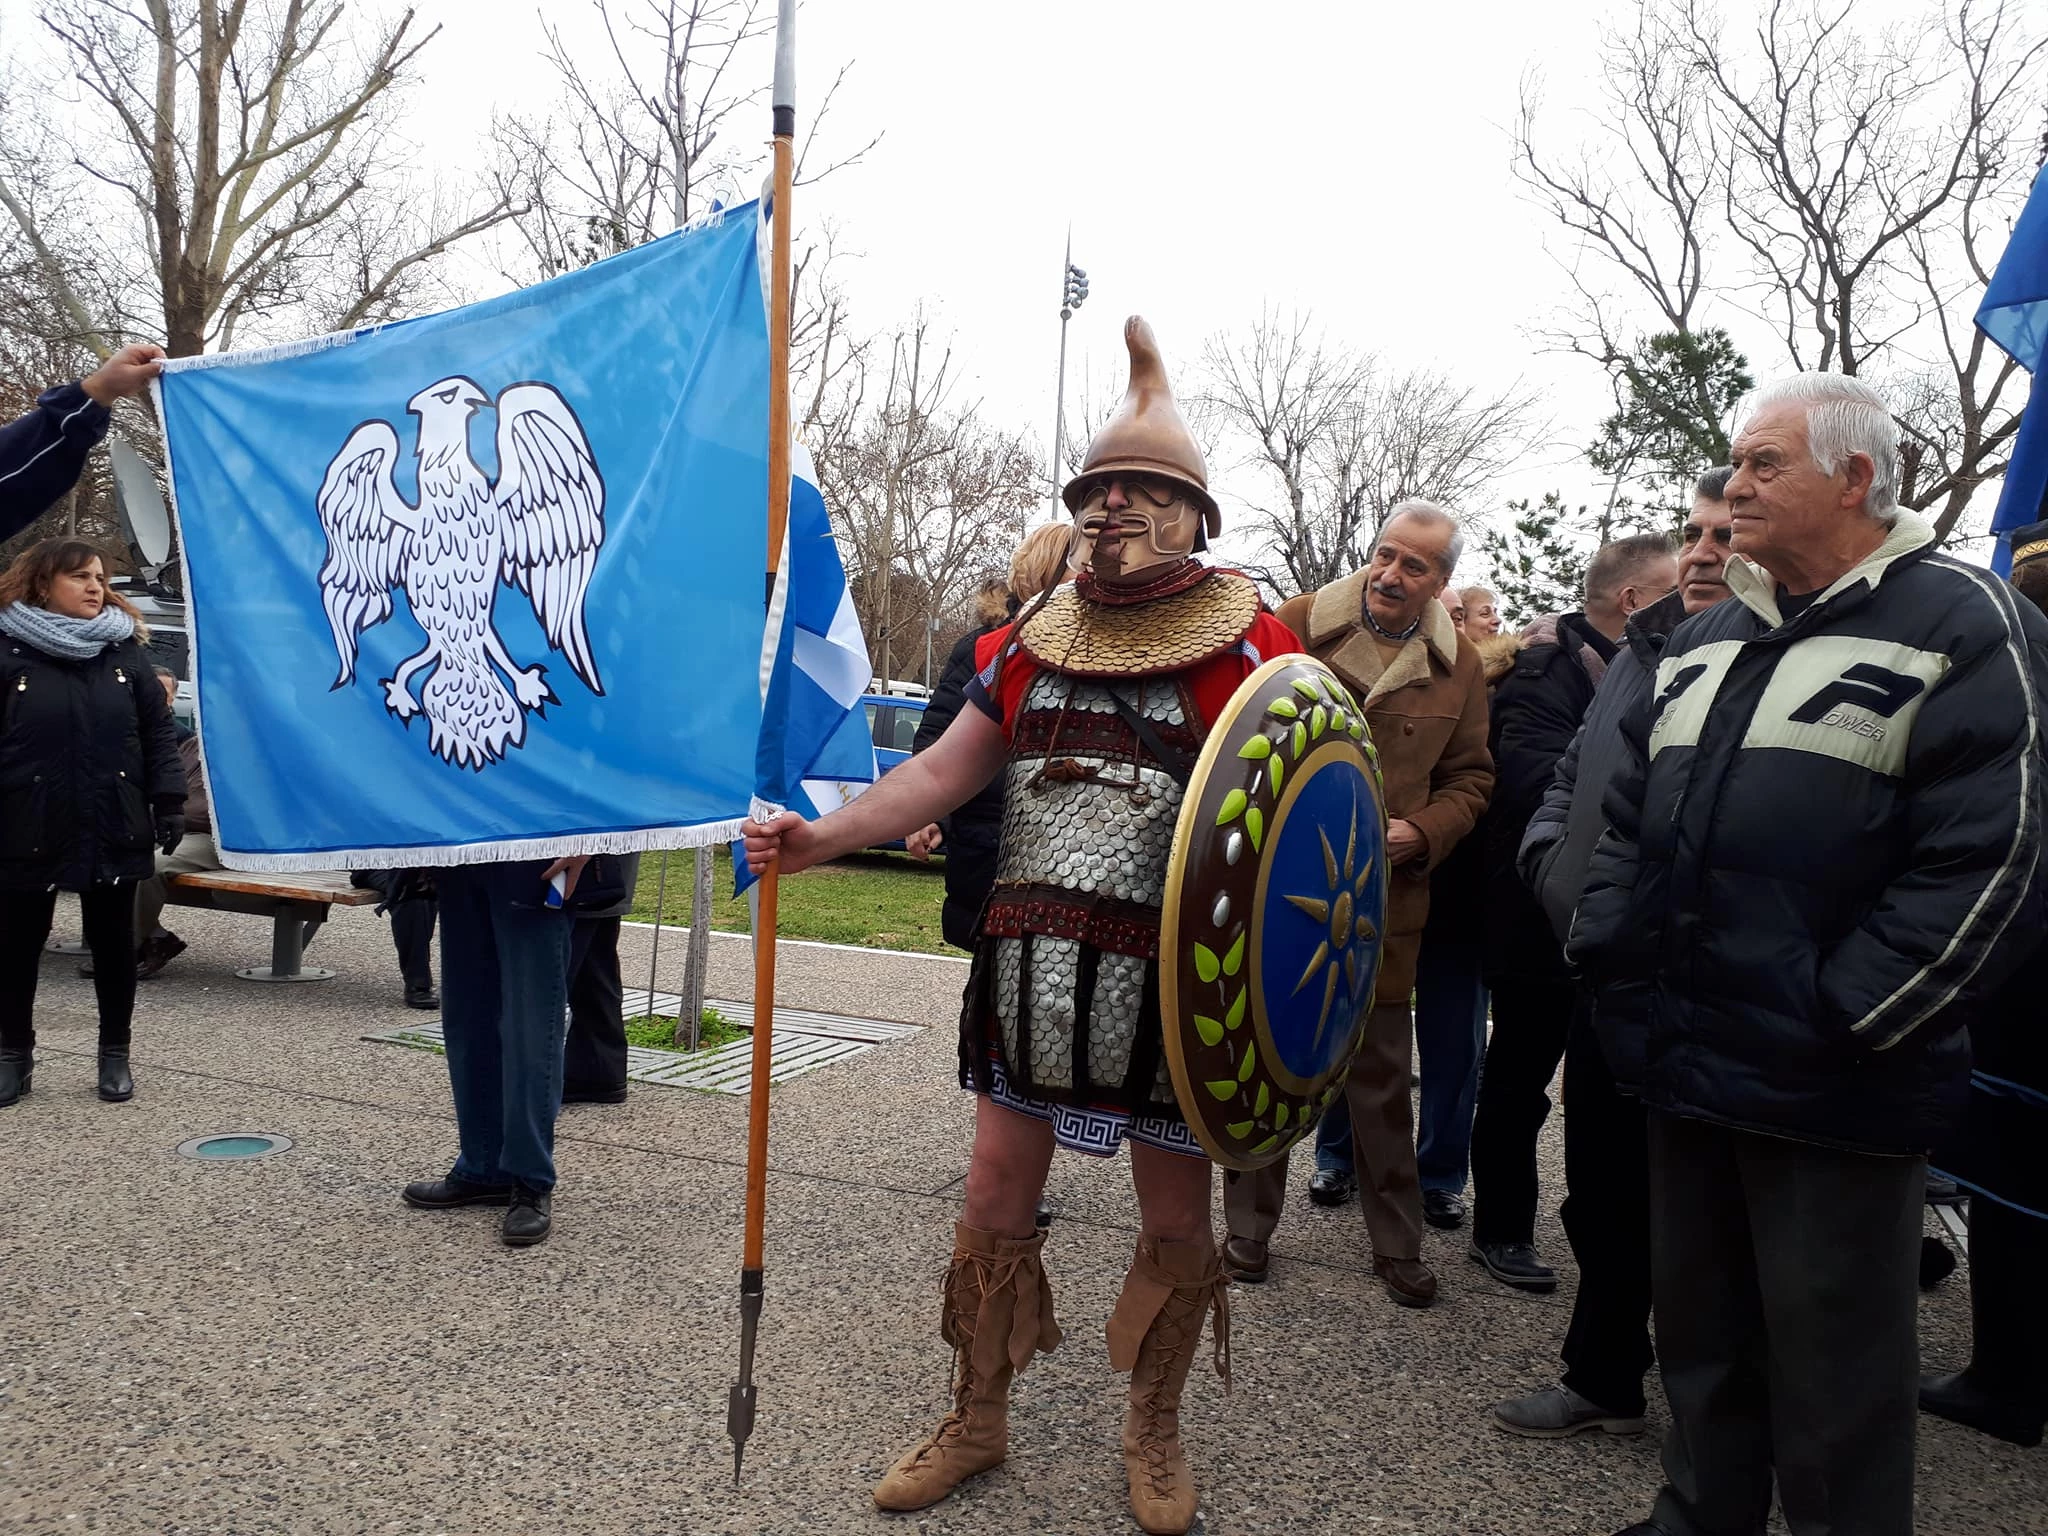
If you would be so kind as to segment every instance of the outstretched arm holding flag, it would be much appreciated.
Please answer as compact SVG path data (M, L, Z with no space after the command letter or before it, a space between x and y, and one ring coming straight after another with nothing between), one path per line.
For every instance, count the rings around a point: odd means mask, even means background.
M814 822L788 810L767 821L747 821L742 833L749 868L762 874L775 864L790 874L868 846L902 837L953 810L989 782L1001 767L1007 748L1001 728L979 709L965 708L935 746L907 761L846 807Z

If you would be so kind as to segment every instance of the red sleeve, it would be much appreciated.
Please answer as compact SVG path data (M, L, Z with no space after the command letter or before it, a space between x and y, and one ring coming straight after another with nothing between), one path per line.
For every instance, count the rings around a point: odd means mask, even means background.
M1269 612L1261 611L1239 645L1195 667L1190 687L1205 730L1219 718L1238 686L1260 666L1277 656L1298 653L1303 649L1295 635Z
M1011 735L1017 711L1038 668L1022 650L1011 652L1015 625L1005 625L977 641L975 653L976 675L969 683L965 691L968 702L993 718L1003 729L1006 736ZM1004 657L992 689L989 682L998 656Z

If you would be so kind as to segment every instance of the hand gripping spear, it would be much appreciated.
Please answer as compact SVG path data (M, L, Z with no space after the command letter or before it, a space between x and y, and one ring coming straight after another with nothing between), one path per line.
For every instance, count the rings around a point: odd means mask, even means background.
M775 989L778 871L772 862L759 879L746 1184L745 1233L740 1288L741 1338L738 1377L729 1394L727 1427L734 1444L735 1486L739 1483L746 1446L754 1426L757 1403L753 1364L763 1300L763 1262L770 1067ZM795 120L794 35L796 0L779 0L772 102L773 155L771 291L769 325L770 359L767 585L771 604L785 536L791 485L789 387L791 264L791 209Z

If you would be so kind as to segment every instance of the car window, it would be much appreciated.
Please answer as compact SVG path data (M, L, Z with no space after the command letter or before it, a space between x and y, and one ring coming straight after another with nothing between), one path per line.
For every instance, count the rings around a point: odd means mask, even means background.
M885 744L895 749L907 752L912 751L917 728L921 720L922 710L899 708L889 712L894 718L891 727L891 739Z

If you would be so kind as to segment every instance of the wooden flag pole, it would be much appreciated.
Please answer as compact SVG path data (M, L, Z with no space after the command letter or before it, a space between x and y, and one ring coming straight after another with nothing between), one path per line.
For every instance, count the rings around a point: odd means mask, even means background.
M763 1300L764 1237L770 1070L775 993L778 869L773 862L759 876L755 933L755 983L747 1156L745 1230L740 1288L741 1334L739 1373L728 1399L728 1432L734 1444L736 1486L740 1479L745 1449L754 1425L757 1403L753 1364ZM791 448L789 372L791 283L791 211L795 122L794 35L796 0L779 0L773 95L773 183L771 207L771 292L769 298L769 465L766 572L771 602L785 538L791 487Z

